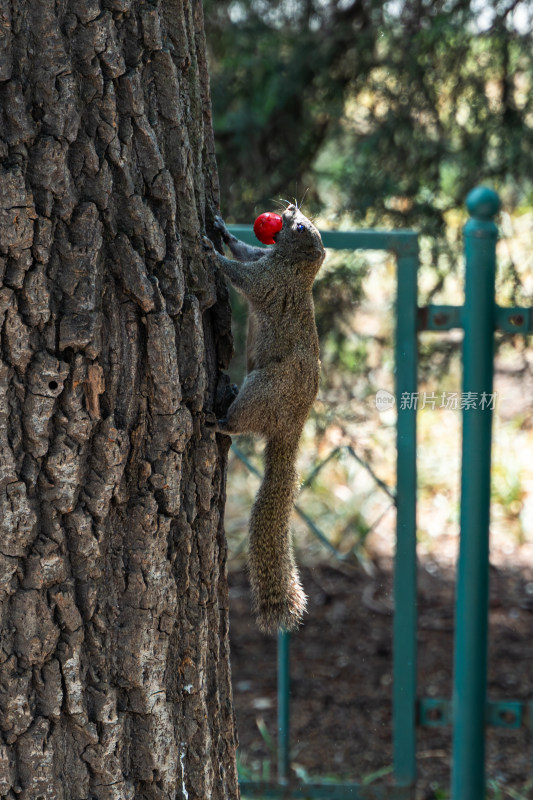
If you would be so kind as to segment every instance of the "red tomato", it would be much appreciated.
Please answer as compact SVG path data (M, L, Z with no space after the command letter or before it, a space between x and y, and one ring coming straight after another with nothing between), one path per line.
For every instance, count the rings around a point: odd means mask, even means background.
M260 242L267 245L275 243L274 236L277 233L283 228L283 221L281 216L275 213L267 212L258 216L254 223L253 229L256 236Z

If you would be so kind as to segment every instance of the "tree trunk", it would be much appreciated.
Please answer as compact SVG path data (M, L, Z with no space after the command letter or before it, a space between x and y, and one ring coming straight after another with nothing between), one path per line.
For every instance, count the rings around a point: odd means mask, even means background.
M16 800L138 800L237 798L234 727L228 654L228 610L223 523L226 457L204 420L213 411L220 368L226 367L231 351L227 294L215 278L200 237L215 215L217 191L201 1L185 0L0 0L0 516L2 523L0 554L0 796Z

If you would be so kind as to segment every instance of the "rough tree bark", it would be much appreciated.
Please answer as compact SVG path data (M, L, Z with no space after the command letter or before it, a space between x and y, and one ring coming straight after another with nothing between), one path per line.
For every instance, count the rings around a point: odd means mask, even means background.
M223 516L226 456L203 420L214 407L220 368L226 367L231 351L227 297L209 265L200 235L215 215L217 192L201 2L193 0L0 0L0 514L2 525L0 553L0 796L15 800L146 800L238 798L228 647L228 619Z

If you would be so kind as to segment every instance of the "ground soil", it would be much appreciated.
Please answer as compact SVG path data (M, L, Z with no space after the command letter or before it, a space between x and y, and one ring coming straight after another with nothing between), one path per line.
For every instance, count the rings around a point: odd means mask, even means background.
M302 569L302 578L309 597L309 607L304 626L292 639L292 701L291 708L292 766L300 776L320 778L336 776L350 781L368 779L391 764L392 620L392 573L389 562L374 563L373 575L359 565L322 565ZM258 632L251 615L246 570L230 571L232 669L241 766L254 777L276 774L275 746L276 732L276 642ZM533 677L533 571L525 564L513 569L491 567L489 698L531 701ZM453 651L454 575L431 564L419 570L419 696L450 698ZM533 797L531 729L525 725L516 730L487 729L487 773L491 798ZM427 800L445 797L450 775L450 729L442 727L419 728L417 799Z

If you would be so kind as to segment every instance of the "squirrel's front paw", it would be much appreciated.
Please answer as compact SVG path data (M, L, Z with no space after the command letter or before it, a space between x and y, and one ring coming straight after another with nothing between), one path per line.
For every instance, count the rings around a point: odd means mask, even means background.
M216 255L216 251L217 252L213 243L206 235L202 235L201 240L202 238L202 245L204 250L213 254L214 255Z
M214 219L214 227L217 232L221 235L224 242L227 242L231 238L231 234L230 234L224 221L221 216L217 215Z
M207 260L212 266L212 268L216 268L218 265L218 259L219 255L212 241L206 236L202 234L201 241L202 247L207 256Z

